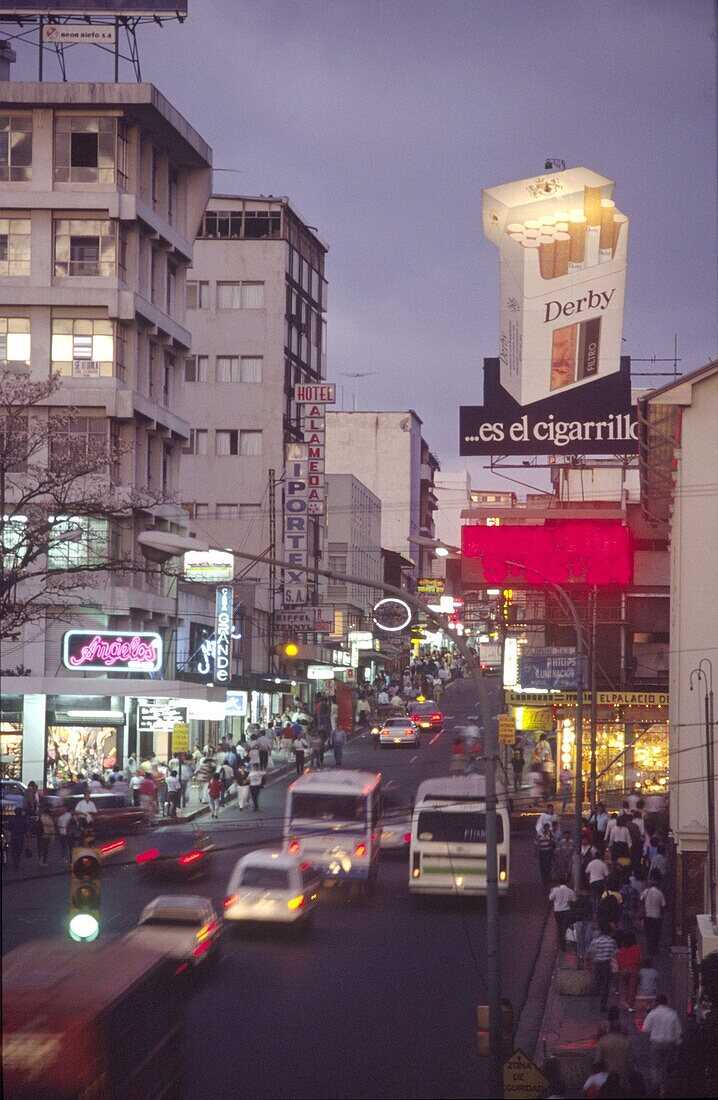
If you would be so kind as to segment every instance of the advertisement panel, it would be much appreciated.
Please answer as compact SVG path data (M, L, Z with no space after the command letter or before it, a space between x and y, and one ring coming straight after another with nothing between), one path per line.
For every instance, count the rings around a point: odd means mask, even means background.
M613 585L626 586L633 582L633 544L630 530L618 521L557 520L548 522L543 526L463 526L462 531L462 581L491 586L518 585L525 587L543 587L547 582L561 585L582 584L602 586Z
M578 678L579 661L584 659L577 656L575 649L560 647L550 647L535 651L519 658L519 681L522 688L529 690L541 689L548 690L563 690L577 687Z
M231 552L210 549L205 551L187 551L183 557L183 571L185 581L191 581L209 583L218 583L232 580L234 573L234 558Z
M176 16L183 19L188 15L188 0L111 0L52 0L46 3L39 3L35 0L8 0L3 5L2 13L4 18L19 15L63 16L76 15L84 17L101 16L154 16L168 18Z
M627 259L628 218L615 205L612 180L584 167L536 177L483 190L483 227L485 237L500 248L500 348L497 377L485 367L484 406L462 408L460 454L544 454L563 449L567 453L635 453L636 440L630 414L630 380L615 384L622 369L621 342ZM501 391L498 404L494 387Z

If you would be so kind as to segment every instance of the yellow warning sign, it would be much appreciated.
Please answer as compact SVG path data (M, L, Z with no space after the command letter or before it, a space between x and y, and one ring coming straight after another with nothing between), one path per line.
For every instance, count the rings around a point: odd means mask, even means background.
M513 1100L513 1098L538 1097L549 1087L549 1082L534 1063L520 1050L516 1050L504 1064L503 1072L504 1092L504 1100Z
M513 715L498 715L499 744L513 745L515 740L515 721Z
M176 723L173 728L172 735L172 753L185 752L189 752L189 725L186 723Z

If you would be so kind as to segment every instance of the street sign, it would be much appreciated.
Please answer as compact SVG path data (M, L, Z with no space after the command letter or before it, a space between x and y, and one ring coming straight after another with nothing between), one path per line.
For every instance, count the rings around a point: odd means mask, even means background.
M498 715L499 744L513 745L515 740L515 722L513 716L509 715Z
M534 1063L533 1063L522 1051L517 1049L506 1061L503 1068L504 1100L514 1100L514 1098L540 1097L549 1087L549 1082Z
M559 690L576 687L578 674L579 660L574 650L564 650L557 653L537 651L519 658L519 680L522 688L535 689Z

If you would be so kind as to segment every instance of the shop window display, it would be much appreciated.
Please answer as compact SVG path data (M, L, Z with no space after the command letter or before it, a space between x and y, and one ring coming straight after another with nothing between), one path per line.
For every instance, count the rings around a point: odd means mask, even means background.
M48 748L47 775L48 785L56 785L81 775L88 778L94 773L102 774L105 770L113 768L117 762L117 728L113 726L88 726L54 725L48 728Z
M0 777L4 780L22 780L22 745L23 737L21 724L4 721L0 724Z

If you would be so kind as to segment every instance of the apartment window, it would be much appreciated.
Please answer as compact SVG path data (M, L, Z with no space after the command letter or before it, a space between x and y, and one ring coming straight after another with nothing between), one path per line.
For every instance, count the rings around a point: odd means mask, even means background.
M242 235L242 215L241 211L207 211L203 220L202 236L211 239L240 239Z
M82 516L49 516L53 525L48 550L48 569L71 569L106 562L109 548L109 523L107 519Z
M151 253L150 288L151 301L155 303L158 295L160 283L161 255L158 249L153 249Z
M0 317L0 367L26 368L30 366L31 348L30 319L23 317Z
M176 291L177 269L175 264L168 262L167 267L166 294L165 312L170 316L174 313L176 298Z
M257 211L245 211L244 239L279 239L281 235L281 215L279 211L261 210Z
M219 456L238 455L238 432L235 428L234 430L217 430L215 433L215 453Z
M3 457L5 472L21 472L27 470L28 454L28 416L0 416L0 453Z
M112 483L118 483L120 479L121 467L120 425L117 421L110 419L109 424L110 473Z
M116 272L117 238L115 223L107 219L71 219L57 218L54 223L55 263L55 275L82 276L98 276L113 277Z
M162 455L162 492L167 493L171 492L172 482L172 464L173 448L168 445L164 445Z
M256 357L242 356L240 360L240 381L248 383L262 383L262 375L263 357Z
M30 275L30 218L0 218L0 275L19 276Z
M239 454L246 456L258 456L262 454L262 431L240 431L239 436Z
M172 381L175 364L175 359L173 355L167 351L164 353L163 368L163 397L165 405L169 406L170 402Z
M52 323L51 355L52 371L71 377L87 378L112 377L114 372L114 345L113 322L106 319L87 319L53 318Z
M31 115L0 115L0 182L28 182L32 176L32 135L33 123Z
M240 379L239 357L217 356L216 363L216 382L221 383L238 382Z
M239 507L237 503L218 503L216 506L216 518L229 518L236 519L239 515Z
M208 454L208 429L196 429L194 433L194 438L195 448L194 453L198 455L204 455Z
M208 356L202 355L190 356L185 358L185 382L207 382L208 378Z
M116 333L115 331L116 343L115 368L117 377L122 380L125 380L127 357L127 340L128 326L121 323L116 323Z
M218 282L217 287L217 309L264 309L264 282Z
M209 282L205 281L200 281L190 280L186 282L186 309L208 309L210 304L209 299Z
M107 422L104 417L51 417L50 426L50 468L68 467L76 461L84 465L99 459L106 454Z
M177 169L171 164L168 170L168 219L171 225L175 223L178 207L179 174Z
M55 153L54 176L55 182L114 183L116 170L116 134L118 120L112 116L76 116L58 115L55 120Z
M209 507L208 503L195 503L194 510L195 518L199 519L202 518L207 518L209 514Z

